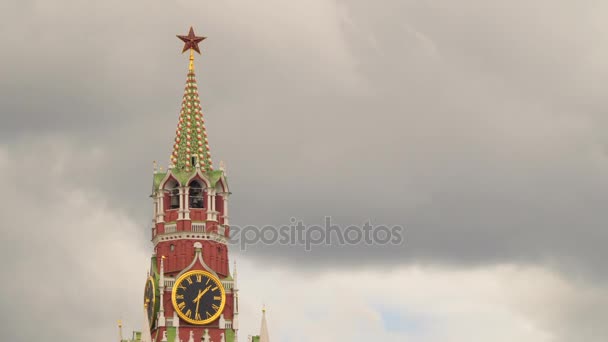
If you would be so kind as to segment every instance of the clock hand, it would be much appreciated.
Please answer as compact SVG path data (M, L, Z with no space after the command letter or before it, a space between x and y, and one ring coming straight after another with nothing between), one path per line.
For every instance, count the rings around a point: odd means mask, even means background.
M197 296L198 301L197 299L196 304L195 315L195 319L197 314L198 315L199 306L200 302L200 293L198 298ZM199 289L199 293L201 292Z
M200 299L202 290L199 289L199 291L196 298L192 301L195 302L196 302Z
M208 286L208 287L204 289L206 290L199 290L199 294L197 296L193 301L194 302L199 302L201 297L212 287L210 286Z
M205 290L201 291L202 290L199 290L199 294L197 296L193 301L194 302L196 302L195 314L197 315L199 311L200 300L205 293L209 290L211 286L208 286Z

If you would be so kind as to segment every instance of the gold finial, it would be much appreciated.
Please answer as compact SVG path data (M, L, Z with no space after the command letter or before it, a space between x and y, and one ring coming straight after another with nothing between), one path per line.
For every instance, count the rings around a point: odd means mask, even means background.
M264 303L263 305L262 312L265 313L266 312L266 308Z
M194 69L194 50L192 49L190 49L189 66L189 71L193 71Z

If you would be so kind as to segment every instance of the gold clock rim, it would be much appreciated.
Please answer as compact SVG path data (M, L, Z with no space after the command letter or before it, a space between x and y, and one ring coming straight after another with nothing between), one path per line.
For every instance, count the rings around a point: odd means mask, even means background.
M151 276L149 276L146 281L146 285L149 281L152 287L152 301L151 299L152 307L152 316L155 316L154 315L156 300L156 286L154 282L154 278ZM146 306L146 294L144 290L144 308L147 309ZM149 325L152 326L153 317L152 317L151 321L149 318Z
M202 325L210 323L217 319L222 313L226 303L226 295L224 287L221 281L218 277L207 271L203 270L193 270L185 273L178 278L173 285L172 294L171 296L172 300L173 308L182 319L189 323L197 325ZM189 318L179 310L177 306L176 295L176 291L178 286L188 277L195 274L202 274L207 276L217 283L221 293L221 300L220 307L214 315L207 319L202 320L198 320Z

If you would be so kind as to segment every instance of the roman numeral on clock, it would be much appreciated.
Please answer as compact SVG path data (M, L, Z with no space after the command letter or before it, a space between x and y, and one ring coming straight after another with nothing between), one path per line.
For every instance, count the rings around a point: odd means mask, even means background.
M192 312L193 311L189 310L184 314L189 318L191 318L192 314Z
M221 300L221 296L215 296L214 295L213 300Z
M215 305L217 304L212 304L211 307L216 311L220 310L219 309L219 306Z
M196 277L196 279L198 283L202 282L202 276L201 274L197 274Z
M185 302L180 302L182 303L178 303L178 307L181 311L182 310L184 309L186 305Z
M202 318L200 314L200 313L197 312L195 315L195 319L198 320L202 320Z
M184 295L176 295L176 299L184 299Z

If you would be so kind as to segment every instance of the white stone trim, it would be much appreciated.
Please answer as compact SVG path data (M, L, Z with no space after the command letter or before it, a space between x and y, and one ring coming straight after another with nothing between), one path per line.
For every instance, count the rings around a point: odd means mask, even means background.
M165 288L169 291L172 289L175 283L175 278L171 277L165 277L165 279L163 283Z
M191 222L191 231L194 233L206 233L206 223L204 222Z
M201 233L194 232L188 231L180 231L180 232L161 234L157 234L152 241L155 247L158 243L162 241L185 240L205 240L217 242L227 245L227 241L225 237L213 232Z
M178 184L178 186L180 185L179 182L175 176L173 176L171 171L169 169L165 176L161 181L159 184L158 189L159 190L164 190L167 182L171 179L175 180Z
M196 178L199 177L203 180L205 187L209 187L210 183L210 181L199 168L186 182L185 186L189 186L190 182Z
M221 282L223 286L227 292L232 292L234 286L234 282L231 280L221 280Z
M165 224L164 229L164 234L162 234L160 235L175 233L177 232L177 224L175 223L171 223L169 224Z

